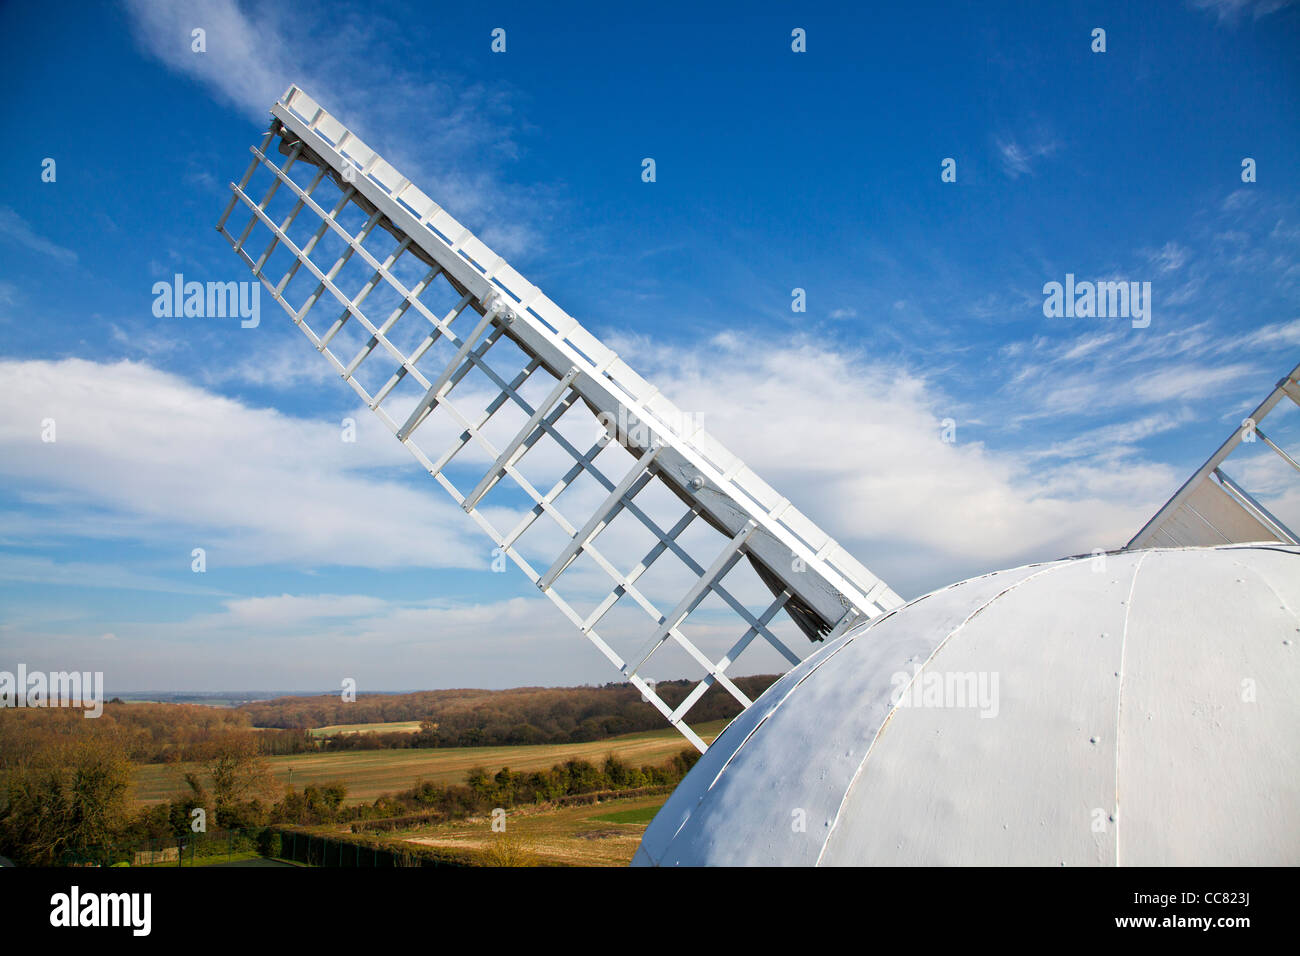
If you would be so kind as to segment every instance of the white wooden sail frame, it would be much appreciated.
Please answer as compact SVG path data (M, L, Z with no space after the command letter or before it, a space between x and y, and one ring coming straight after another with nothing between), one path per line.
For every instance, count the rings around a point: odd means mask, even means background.
M719 684L745 708L752 702L726 673L752 641L760 636L794 666L801 658L769 625L782 609L812 641L827 638L903 604L899 596L634 371L627 364L305 93L294 86L271 108L273 119L216 227L326 360L484 532L649 701L701 751L706 744L684 719L708 688ZM669 640L681 646L706 674L676 707L665 702L641 673L648 659ZM684 622L709 594L721 598L739 619L737 640L724 655L712 660L688 638ZM622 513L634 515L657 542L637 565L623 569L604 557L597 542L612 520ZM650 617L645 645L637 655L620 655L596 630L605 613L627 596ZM590 557L608 575L612 589L592 612L582 615L556 589L561 577L579 555ZM660 609L636 586L641 575L665 553L675 554L697 578L672 608ZM573 467L551 489L538 488L525 474L527 453L546 435L572 457ZM494 527L481 507L485 497L507 476L531 499L532 508L517 527ZM557 522L569 541L546 566L534 567L515 546L518 539L543 514ZM579 525L555 508L556 498L580 475L590 475L608 492L604 501ZM723 579L745 558L773 594L767 607L753 611L730 592ZM663 482L687 509L671 528L650 519L636 498L654 480ZM556 427L561 415L582 407L610 426L588 450L576 447ZM472 442L494 462L473 487L459 489L447 474L447 465ZM678 537L698 518L718 532L721 546L711 565L698 561L678 545ZM482 409L468 413L451 394L470 371L486 374L498 392ZM450 447L430 454L419 443L422 425L435 413L450 417L461 431ZM508 402L528 416L524 425L500 448L483 434L484 425ZM487 360L491 348L509 340L529 358L514 377L501 374ZM460 297L445 316L433 313L420 297L434 282L447 281ZM594 459L613 441L631 453L632 466L623 475L605 475ZM395 416L384 406L396 386L415 380L423 394L412 410ZM415 351L404 351L393 342L393 327L400 320L427 323L427 334ZM386 317L368 315L367 296L385 284L401 301ZM355 256L371 274L360 290L341 289L335 279ZM392 365L382 387L368 389L355 377L363 364L385 360ZM336 354L338 333L350 323L365 329L365 344L354 354ZM302 269L316 281L306 301L288 302L287 287ZM411 286L393 274L402 257L413 257L428 271ZM533 375L552 385L539 403L527 402L520 392ZM303 211L317 228L300 246L288 234ZM272 219L269 204L281 188L294 199L287 217ZM455 351L437 370L419 365L435 345ZM246 191L258 169L271 173L269 189L258 199ZM293 260L283 277L266 274L275 255L287 250ZM350 230L339 219L351 205L361 208L365 225ZM250 215L238 233L226 228L237 207ZM304 184L291 175L296 163L315 170ZM344 245L337 257L320 251L339 239ZM263 252L251 251L253 236L269 238ZM280 163L271 158L277 137ZM342 313L325 310L331 300Z

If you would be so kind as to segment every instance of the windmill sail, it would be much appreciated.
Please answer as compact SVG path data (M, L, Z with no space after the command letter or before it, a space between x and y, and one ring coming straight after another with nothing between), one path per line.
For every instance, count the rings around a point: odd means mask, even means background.
M717 684L746 708L752 702L726 673L759 637L792 667L800 661L789 635L820 641L903 604L900 597L571 317L304 92L293 86L271 109L273 120L216 227L322 356L490 539L498 556L507 556L653 705L701 751L706 745L685 719L693 704ZM703 674L690 693L670 704L645 677L647 662L666 647L680 648ZM605 624L630 606L641 630L618 646ZM646 582L671 559L680 596L663 600ZM632 540L631 525L649 546L620 561L614 554ZM236 209L249 218L237 232L226 227ZM700 552L700 534L713 539L711 549ZM725 620L732 634L717 645ZM726 652L704 652L710 641Z
M1264 433L1259 424L1285 396L1300 405L1300 365L1297 365L1218 449L1158 511L1127 545L1124 550L1176 546L1210 546L1228 543L1273 542L1300 544L1295 534L1223 471L1223 463L1242 442L1261 441L1299 472L1300 464Z

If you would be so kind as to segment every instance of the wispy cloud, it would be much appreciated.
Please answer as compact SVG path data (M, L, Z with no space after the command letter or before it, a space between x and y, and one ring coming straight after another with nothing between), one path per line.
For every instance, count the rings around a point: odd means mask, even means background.
M164 576L139 572L118 564L84 561L58 561L38 555L7 553L0 553L0 580L28 584L50 584L65 585L77 588L103 588L115 590L133 590L198 595L212 595L221 593L215 589L177 582ZM0 516L0 523L10 524Z
M1067 460L1088 458L1094 461L1116 460L1134 455L1142 441L1177 428L1191 420L1192 416L1185 408L1175 413L1147 415L1133 420L1086 430L1073 437L1027 453L1031 459L1049 459L1058 458Z
M232 0L213 0L197 12L184 5L126 0L135 34L142 48L173 70L195 80L221 101L261 124L268 121L268 108L292 83L302 87L439 202L505 255L536 247L538 237L532 227L551 201L543 187L524 188L505 183L501 168L521 155L517 138L524 126L506 90L489 82L446 76L432 80L399 67L400 56L383 54L402 27L368 8L343 11L317 21L305 19L292 9L261 0L243 5ZM205 29L205 53L192 51L192 30Z
M338 380L338 375L327 362L312 355L309 347L295 330L284 330L288 333L230 363L206 367L201 372L204 384L211 385L234 384L288 390L295 389L305 384L318 384Z
M9 207L0 206L0 238L26 248L31 251L69 265L74 264L78 261L77 253L39 235L25 220Z
M1016 370L1008 369L1003 395L1022 409L1016 416L1022 422L1066 416L1087 418L1121 409L1141 409L1144 413L1168 403L1215 398L1259 388L1276 370L1258 361L1241 361L1241 342L1213 336L1207 328L1194 326L1161 332L1141 329L1141 334L1093 333L1059 343L1041 339L1019 356ZM1267 336L1286 336L1277 330Z
M1242 348L1300 347L1300 318L1289 322L1275 323L1260 328L1242 338L1239 343Z
M12 307L18 303L20 295L18 288L14 283L0 279L0 322L9 322L12 318Z
M1173 241L1169 241L1160 249L1148 253L1148 261L1162 272L1168 272L1175 271L1181 268L1187 260L1189 250Z
M1067 347L1060 357L1062 362L1070 362L1087 357L1100 350L1109 347L1119 338L1119 333L1109 332L1107 333L1085 334L1077 339Z
M1258 20L1292 5L1295 0L1189 0L1192 7L1213 13L1219 22L1234 25L1244 16L1248 14L1252 20Z
M1055 140L1040 140L1031 145L1025 145L1013 139L997 138L996 143L997 152L1004 172L1010 179L1016 179L1023 175L1032 174L1035 162L1039 159L1054 154L1060 146Z

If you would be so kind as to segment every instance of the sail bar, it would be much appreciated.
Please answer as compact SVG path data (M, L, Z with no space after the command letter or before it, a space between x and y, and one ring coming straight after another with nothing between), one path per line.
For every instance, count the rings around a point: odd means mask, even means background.
M1259 422L1286 396L1300 405L1300 365L1296 365L1219 448L1152 517L1123 549L1128 550L1167 546L1199 546L1260 541L1276 541L1288 544L1300 544L1297 536L1222 472L1220 467L1241 443L1259 438L1293 467L1297 467L1295 460L1258 429Z

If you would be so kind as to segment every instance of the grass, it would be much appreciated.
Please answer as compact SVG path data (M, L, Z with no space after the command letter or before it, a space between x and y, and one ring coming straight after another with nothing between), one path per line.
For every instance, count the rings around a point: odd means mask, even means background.
M314 753L266 758L278 787L289 785L291 767L294 788L340 781L348 787L347 805L372 801L382 794L408 789L422 779L438 783L462 783L470 769L482 767L492 774L503 767L518 771L542 770L572 758L600 762L610 753L635 766L663 763L689 745L672 727L585 743L549 745L426 749L391 749ZM135 769L134 798L140 803L155 804L179 797L188 792L183 773L194 768L194 764L144 764ZM727 723L720 720L694 728L706 742L711 742Z
M622 824L631 824L648 825L658 811L659 805L622 810L593 817L592 820Z
M188 852L183 862L179 864L176 860L162 862L150 864L141 864L136 868L188 868L223 865L259 859L261 855L252 850L229 853L214 854L192 857Z
M483 817L417 828L397 834L404 840L415 844L484 851L497 865L623 866L630 863L648 823L667 799L667 794L657 796L615 799L592 805L558 808L514 808L507 813L505 833L492 832L490 817Z

